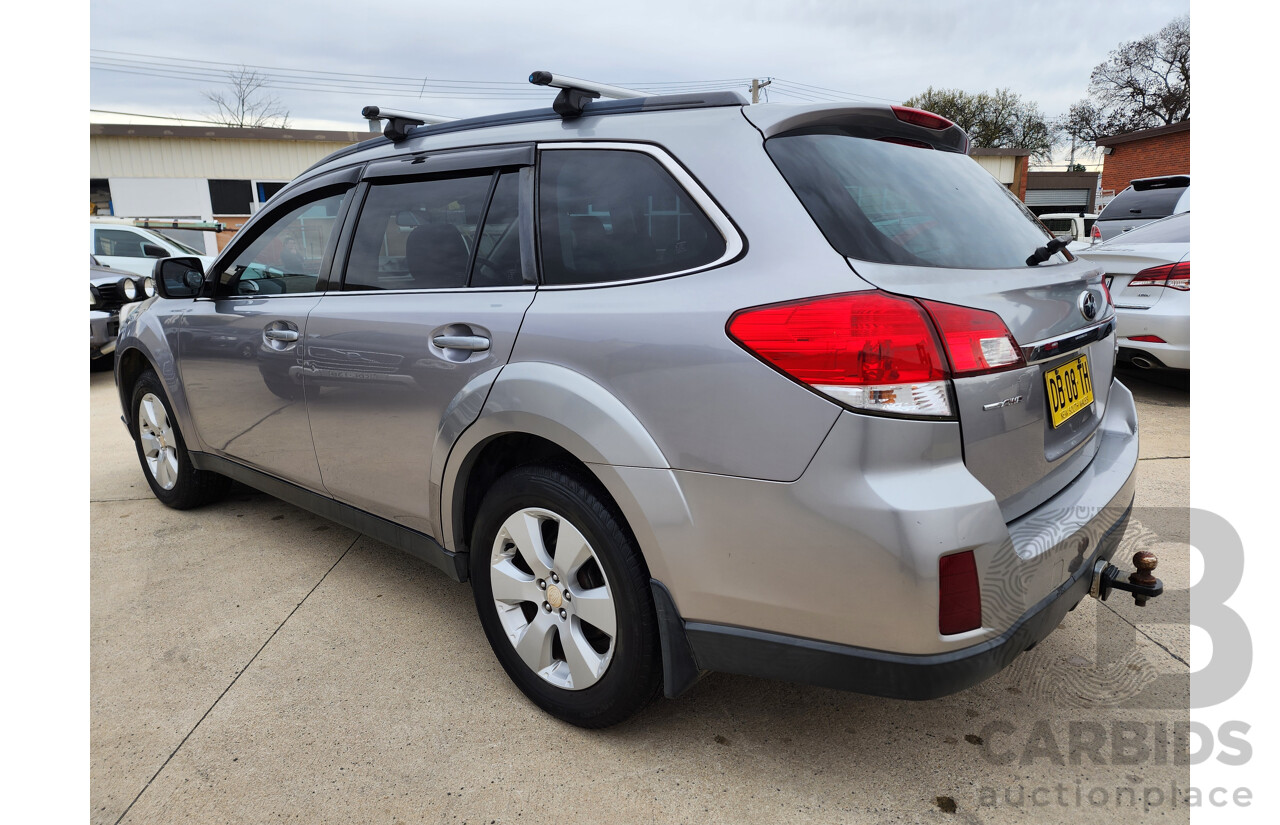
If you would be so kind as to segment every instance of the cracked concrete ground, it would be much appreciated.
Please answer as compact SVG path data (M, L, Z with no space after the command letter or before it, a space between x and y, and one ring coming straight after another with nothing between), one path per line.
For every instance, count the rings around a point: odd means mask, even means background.
M1154 547L1169 593L1141 611L1122 600L1082 602L1057 631L993 679L943 700L910 703L722 674L710 674L677 701L664 700L617 728L588 733L539 713L511 684L487 647L466 585L371 539L241 486L220 504L189 512L168 511L151 497L122 424L111 375L91 376L91 820L96 823L239 822L878 822L1129 821L1136 815L1186 822L1185 733L1190 645L1188 618L1189 407L1186 384L1122 375L1138 399L1142 444L1133 524L1122 552Z

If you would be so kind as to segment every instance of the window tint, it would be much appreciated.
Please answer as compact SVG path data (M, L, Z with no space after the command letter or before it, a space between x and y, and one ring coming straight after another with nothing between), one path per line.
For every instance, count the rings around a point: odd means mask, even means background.
M315 292L325 254L336 239L335 233L337 217L350 190L300 205L280 215L223 270L218 274L217 295L285 294Z
M1188 187L1151 188L1143 191L1130 188L1124 190L1110 202L1099 216L1099 220L1121 220L1158 218L1172 215L1179 199L1186 192Z
M1026 268L1026 258L1050 237L1031 212L1012 193L970 157L956 153L926 149L832 133L809 133L774 137L765 143L768 153L831 244L844 256L865 261L916 266L978 269ZM1060 253L1049 260L1066 261Z
M544 281L548 284L572 284L623 280L688 270L714 261L726 252L725 240L702 211L654 158L642 153L616 150L552 150L541 153L539 221Z
M143 244L147 239L137 233L125 230L105 229L96 229L95 234L95 253L104 256L133 257L141 258L146 257L143 252Z
M410 181L375 185L370 188L356 226L343 284L343 290L430 289L466 287L472 248L493 180L492 173L458 178Z
M1064 234L1071 234L1073 231L1073 221L1069 218L1059 218L1051 219L1041 218L1042 223L1055 235Z
M212 212L216 215L251 215L252 188L250 180L209 179L208 183Z
M519 285L523 283L520 252L519 203L519 173L503 173L499 180L487 212L480 237L474 269L469 284L474 287L486 287Z

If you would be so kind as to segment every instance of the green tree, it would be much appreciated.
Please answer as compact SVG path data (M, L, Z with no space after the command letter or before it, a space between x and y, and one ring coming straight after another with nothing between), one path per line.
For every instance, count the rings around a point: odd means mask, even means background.
M1122 44L1110 53L1107 60L1095 67L1091 74L1087 97L1072 105L1058 126L1067 133L1087 141L1122 133L1176 123L1190 118L1190 37L1189 16L1174 19L1154 34Z
M1046 160L1050 157L1058 135L1057 129L1044 117L1036 103L1023 100L1021 96L1006 88L990 92L971 93L958 89L929 89L905 101L905 105L930 111L952 120L969 134L973 146L983 148L1018 148L1028 150L1033 157Z

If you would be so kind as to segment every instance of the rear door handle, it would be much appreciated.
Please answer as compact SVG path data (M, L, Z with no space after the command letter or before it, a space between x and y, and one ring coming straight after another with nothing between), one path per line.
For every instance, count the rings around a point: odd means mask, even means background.
M268 328L264 330L264 337L271 340L289 343L297 342L299 339L299 332L295 330Z
M490 340L484 336L452 335L437 335L432 340L433 344L440 349L451 349L473 351L484 351L490 348Z

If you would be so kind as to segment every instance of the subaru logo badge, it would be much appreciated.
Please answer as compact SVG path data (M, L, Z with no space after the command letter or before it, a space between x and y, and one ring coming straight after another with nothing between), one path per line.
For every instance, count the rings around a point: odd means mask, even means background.
M1094 320L1098 313L1098 302L1095 294L1091 291L1086 291L1081 293L1078 302L1079 309L1083 317L1087 320Z

